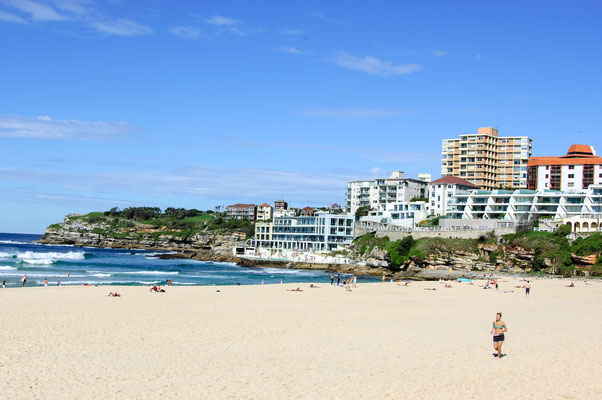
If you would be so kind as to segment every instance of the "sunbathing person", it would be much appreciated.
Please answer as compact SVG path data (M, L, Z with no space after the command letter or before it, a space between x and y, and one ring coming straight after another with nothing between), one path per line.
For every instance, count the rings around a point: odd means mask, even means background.
M155 285L148 290L151 292L165 292L165 290L160 288L160 286L159 285Z
M111 297L121 297L121 295L117 292L109 292L108 296Z
M298 287L295 289L287 289L287 291L300 292L304 291L302 290Z

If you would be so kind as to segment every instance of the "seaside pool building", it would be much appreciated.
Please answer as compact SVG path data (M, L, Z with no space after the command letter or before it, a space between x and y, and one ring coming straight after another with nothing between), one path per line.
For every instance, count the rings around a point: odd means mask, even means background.
M335 251L346 247L352 243L354 235L355 223L355 218L351 215L318 212L312 216L275 216L272 222L256 222L255 231L254 246L258 248L279 249L287 249L303 251Z

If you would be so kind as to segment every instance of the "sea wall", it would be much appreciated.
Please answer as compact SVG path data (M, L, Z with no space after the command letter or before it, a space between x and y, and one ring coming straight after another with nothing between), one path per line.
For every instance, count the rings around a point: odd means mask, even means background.
M500 236L516 232L514 228L495 228L493 229L463 230L437 231L403 231L381 230L376 231L376 237L383 237L387 236L391 240L399 240L410 235L415 239L437 237L446 238L469 239L476 239L483 236L487 236L493 234ZM372 231L370 230L360 229L356 229L356 238Z

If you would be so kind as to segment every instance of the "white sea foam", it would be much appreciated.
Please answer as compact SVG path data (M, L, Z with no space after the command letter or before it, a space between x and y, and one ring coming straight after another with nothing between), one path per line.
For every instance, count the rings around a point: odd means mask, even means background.
M16 270L17 268L9 266L0 266L0 270Z
M94 273L96 274L92 274L89 276L96 277L108 277L112 276L112 274L106 273Z
M134 275L177 275L180 273L177 271L132 271L130 272L119 272L119 274Z
M0 240L0 243L3 244L30 244L27 242L17 241L7 240Z
M16 254L17 253L0 252L0 258L13 258Z
M17 252L12 255L24 263L42 265L49 265L57 261L66 260L81 260L85 259L85 252L76 252L72 251L66 252L38 252L28 251L23 253ZM0 257L3 257L4 254L11 254L9 253L0 253Z

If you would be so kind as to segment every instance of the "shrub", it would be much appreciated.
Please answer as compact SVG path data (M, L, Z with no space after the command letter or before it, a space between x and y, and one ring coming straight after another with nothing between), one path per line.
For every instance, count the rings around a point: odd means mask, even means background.
M571 234L571 225L569 224L563 224L556 229L555 233L557 236L561 236L563 237L568 235Z

